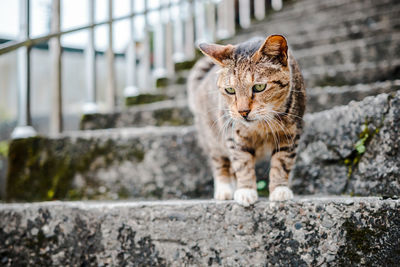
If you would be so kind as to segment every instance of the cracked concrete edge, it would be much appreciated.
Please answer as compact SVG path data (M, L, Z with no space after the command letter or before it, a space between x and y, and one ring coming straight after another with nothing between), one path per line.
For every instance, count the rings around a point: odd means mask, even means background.
M16 211L30 208L53 207L59 207L61 206L69 208L76 208L88 210L93 209L101 209L106 208L110 209L119 208L134 208L158 206L173 206L177 207L182 206L209 205L224 206L230 204L236 204L235 200L220 201L212 199L204 199L182 200L167 200L147 201L143 200L139 201L62 201L29 202L17 203L0 203L0 210L12 210ZM325 195L327 196L319 195L311 195L307 196L296 196L291 200L287 202L281 202L284 203L290 204L297 203L299 204L304 203L319 203L323 204L334 203L348 205L356 203L365 202L371 203L374 202L393 202L391 201L399 202L399 200L393 199L384 199L381 197L355 197L347 196ZM280 202L272 202L265 198L261 198L255 205L259 205L261 203L269 203L272 207L281 204Z
M263 200L248 208L242 207L231 201L218 202L213 201L120 202L116 203L71 202L8 204L0 205L0 215L5 219L0 221L0 260L5 267L17 264L74 265L98 266L107 264L157 266L208 265L243 266L251 264L255 266L273 265L300 266L359 264L389 264L398 258L397 251L400 240L400 201L391 199L334 197L306 197L283 203L273 203Z

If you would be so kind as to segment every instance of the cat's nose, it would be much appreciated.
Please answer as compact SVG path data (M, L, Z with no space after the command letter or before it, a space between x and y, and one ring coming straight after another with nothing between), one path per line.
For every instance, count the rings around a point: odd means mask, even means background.
M243 110L239 111L239 113L243 118L247 119L247 117L250 112L250 110Z

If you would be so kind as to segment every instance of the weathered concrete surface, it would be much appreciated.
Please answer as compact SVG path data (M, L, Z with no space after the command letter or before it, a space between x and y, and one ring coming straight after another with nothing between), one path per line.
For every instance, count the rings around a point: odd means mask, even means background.
M362 101L365 97L369 96L373 96L384 93L391 93L400 90L400 80L390 81L378 82L367 84L359 84L351 86L345 86L335 87L329 86L312 88L307 90L307 105L306 112L309 113L318 112L324 110L330 109L336 106L345 105L352 101Z
M312 266L396 266L400 260L400 201L391 199L382 200L377 198L334 198L308 198L273 204L263 200L248 208L244 208L232 202L198 201L186 201L109 203L59 202L28 204L14 204L0 205L0 261L2 266L102 266L106 265L131 266Z
M295 192L303 194L326 193L334 194L379 195L400 195L400 91L393 95L383 94L373 97L368 97L360 102L352 102L348 105L317 113L305 115L305 131L301 138L296 165L292 175L292 185Z
M37 137L17 140L13 140L10 145L9 170L7 180L7 200L14 200L79 199L83 198L96 199L109 199L135 197L160 198L177 198L211 196L212 183L206 160L197 144L194 127L145 127L143 128L127 128L106 130L75 132L52 138Z
M169 100L146 105L143 105L113 113L97 114L91 114L85 115L82 119L80 128L83 130L87 130L112 128L133 127L131 126L141 127L153 125L154 126L174 126L189 125L193 124L193 117L187 105L187 99L183 99L181 100Z

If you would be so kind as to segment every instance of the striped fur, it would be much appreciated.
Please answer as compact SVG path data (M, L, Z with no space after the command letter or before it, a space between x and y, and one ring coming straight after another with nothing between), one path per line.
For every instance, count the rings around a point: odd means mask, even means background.
M305 109L305 89L302 76L296 61L287 49L286 40L281 36L271 36L266 39L256 39L234 46L200 45L202 52L208 56L200 60L194 67L189 77L188 86L189 105L194 115L201 145L208 155L214 178L216 199L229 199L233 197L240 204L249 205L257 201L255 172L254 168L256 161L270 154L271 158L270 180L269 187L271 200L284 200L293 196L288 188L288 179L296 157L296 149L302 129L302 119ZM254 84L266 84L266 89L261 92L254 92L252 88ZM234 94L228 94L225 88L231 88L235 90ZM243 116L248 113L247 117Z

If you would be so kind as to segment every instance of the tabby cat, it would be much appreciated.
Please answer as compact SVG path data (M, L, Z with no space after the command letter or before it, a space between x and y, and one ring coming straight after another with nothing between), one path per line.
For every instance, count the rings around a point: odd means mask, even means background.
M305 108L305 89L302 76L296 61L288 49L286 38L280 35L271 35L266 40L258 38L236 45L199 44L199 48L207 57L200 60L194 67L189 77L188 88L189 106L195 116L195 123L198 130L200 144L208 155L214 178L214 198L218 200L225 200L232 199L244 206L248 206L256 202L258 198L256 183L255 165L256 161L270 155L269 192L269 200L274 201L283 201L293 198L293 194L288 185L288 178L296 157L296 149L302 129L302 119Z

